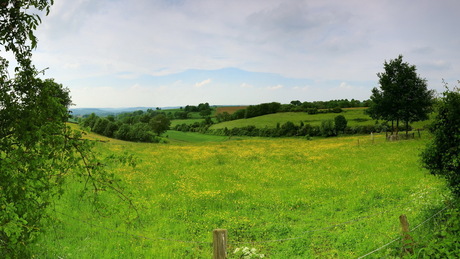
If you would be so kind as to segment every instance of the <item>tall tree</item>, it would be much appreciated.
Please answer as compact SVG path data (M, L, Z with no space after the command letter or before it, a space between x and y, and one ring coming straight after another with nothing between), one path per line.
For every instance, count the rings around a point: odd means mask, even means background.
M100 164L91 151L92 143L81 138L81 134L72 131L65 123L69 117L68 107L71 103L68 89L50 79L43 80L38 77L39 73L31 62L32 52L38 42L33 33L40 22L38 12L48 12L53 0L1 0L0 5L0 45L5 52L13 53L17 66L10 70L8 60L0 55L0 253L2 258L30 258L29 248L41 226L42 218L46 216L48 206L63 192L62 183L72 173L84 179L95 191L105 189L120 190L115 186L110 184L111 176L98 165ZM14 71L14 77L10 76L9 71Z
M165 132L169 129L171 123L169 119L164 115L163 114L159 114L152 118L149 123L151 128L152 128L153 132L155 132L158 136Z
M426 80L421 78L417 75L415 65L411 65L403 61L403 56L399 55L396 59L384 62L384 72L378 74L380 88L373 88L371 98L371 104L367 112L373 119L381 119L392 122L392 127L396 121L396 133L398 132L399 122L404 122L407 131L409 123L428 119L428 116L431 111L434 100L434 91L427 89Z
M346 119L343 115L339 115L334 118L334 123L337 134L339 132L344 132L347 126L348 121Z

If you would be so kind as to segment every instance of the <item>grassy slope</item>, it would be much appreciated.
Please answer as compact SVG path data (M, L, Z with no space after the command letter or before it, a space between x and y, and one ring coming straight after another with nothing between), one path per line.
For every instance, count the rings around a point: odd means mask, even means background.
M318 114L310 115L306 113L302 112L291 112L271 114L247 119L236 120L232 121L225 122L213 125L210 129L217 129L226 127L230 129L236 127L242 127L246 126L253 125L260 128L267 127L276 127L277 122L278 123L282 124L289 121L299 124L302 120L304 123L308 123L312 125L320 125L321 121L330 119L333 120L336 116L341 115L345 116L348 121L348 126L363 125L373 124L375 123L368 115L364 114L364 109L349 109L339 114L335 113ZM359 119L365 120L360 122L354 120Z
M252 246L272 258L320 258L329 257L356 258L390 241L399 235L398 215L405 213L414 225L426 218L425 210L439 203L444 192L443 183L438 179L426 174L418 165L418 154L425 144L426 139L396 142L386 142L378 134L373 145L369 137L354 137L332 138L313 141L294 139L251 139L236 141L197 143L165 144L132 143L115 140L97 145L101 156L124 152L135 155L139 160L137 168L117 167L111 169L126 182L139 212L140 220L127 225L123 222L133 216L110 196L104 197L114 209L116 213L106 218L95 213L78 199L77 184L68 184L68 192L56 206L57 211L65 212L67 216L57 213L45 235L41 237L37 252L38 257L90 258L211 258L211 231L216 228L225 228L229 230L229 251L241 246ZM297 237L285 242L237 243L239 242L276 240ZM399 252L398 243L388 248ZM330 227L354 219L353 223ZM377 256L384 256L388 250L384 249ZM126 232L145 238L134 237Z
M165 134L172 143L178 143L182 142L193 143L214 142L216 142L228 140L228 136L219 136L203 134L190 132L182 132L170 130L165 133Z
M368 125L372 125L377 122L364 113L366 108L351 108L349 109L344 109L342 113L336 113L316 114L312 115L302 112L291 112L271 114L247 119L234 120L215 124L210 127L210 129L221 129L226 127L229 129L237 127L243 127L252 125L261 128L267 127L272 128L276 127L277 123L283 124L288 121L294 122L296 124L300 124L301 121L313 125L320 125L322 120L333 120L337 115L344 115L348 122L348 126ZM195 119L179 120L171 120L171 127L183 123L188 124L192 124L195 122L202 122L204 119L193 118ZM411 126L415 129L420 129L425 127L431 122L429 121L424 121L411 123Z
M241 127L253 125L259 128L269 127L270 128L276 127L277 123L283 124L288 121L298 124L302 121L307 124L316 125L320 125L322 120L334 120L335 116L342 115L348 120L348 126L368 125L372 125L376 123L374 120L364 113L365 108L351 109L346 109L341 113L334 113L316 114L312 115L302 112L291 112L271 114L247 119L243 119L219 123L211 126L211 129L219 129L227 127L229 129L236 127ZM421 122L410 123L414 129L421 128L430 123L430 121L425 121Z

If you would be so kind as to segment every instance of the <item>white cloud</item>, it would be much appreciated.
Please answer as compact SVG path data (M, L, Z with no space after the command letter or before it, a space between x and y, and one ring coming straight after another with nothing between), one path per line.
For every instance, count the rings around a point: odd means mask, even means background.
M199 76L199 71L232 67L254 72L272 73L291 78L307 78L314 82L308 85L315 89L327 86L316 82L329 82L327 89L340 87L347 95L357 89L355 82L377 82L376 73L383 71L383 62L402 54L409 63L416 65L421 76L429 80L429 86L441 85L441 79L459 79L460 69L460 54L457 50L460 43L460 36L454 33L460 20L456 12L460 9L460 2L456 0L422 1L415 6L410 1L308 0L221 1L205 0L190 1L142 0L133 1L123 0L60 0L52 7L50 15L42 18L43 22L37 32L38 48L34 58L37 68L51 67L46 73L60 82L74 82L84 78L107 76L117 77L123 80L143 75L165 76L191 69L197 70L197 76L192 79L178 78L182 84L164 84L177 90L185 84L199 88L211 83L211 79L199 81L209 76ZM265 89L269 86L279 94L286 94L294 85L283 82L259 83L249 77L236 78L216 95L226 95L237 86L241 88ZM330 92L325 89L322 99L329 99ZM260 96L255 92L250 98L260 100ZM71 91L83 86L73 83ZM128 94L121 102L136 97ZM369 92L374 85L370 84L363 92ZM190 99L203 97L189 94ZM110 93L104 93L105 99L110 99ZM164 94L163 99L173 99Z
M254 86L247 83L243 83L239 86L242 88L253 88Z
M206 85L212 82L212 80L210 79L206 79L206 80L199 82L195 83L195 87L199 88L204 86L205 85Z
M353 89L353 86L350 85L345 82L341 82L339 86L340 89L345 89L349 90Z
M266 87L270 90L278 90L283 88L285 86L281 85L277 85L268 87Z

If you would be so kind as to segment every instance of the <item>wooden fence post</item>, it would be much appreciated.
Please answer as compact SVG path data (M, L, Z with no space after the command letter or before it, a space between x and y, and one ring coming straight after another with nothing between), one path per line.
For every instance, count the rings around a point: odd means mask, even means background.
M213 230L213 259L223 259L227 258L227 242L228 234L226 229L217 229Z
M406 215L402 214L399 218L400 220L402 231L402 252L403 254L410 253L408 254L413 254L413 238L410 236L409 231L409 223L408 223Z

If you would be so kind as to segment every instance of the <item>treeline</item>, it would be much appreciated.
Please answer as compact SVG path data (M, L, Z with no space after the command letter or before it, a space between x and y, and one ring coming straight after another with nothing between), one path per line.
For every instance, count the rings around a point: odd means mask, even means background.
M248 126L229 129L225 128L223 129L209 130L205 133L226 136L247 136L270 137L291 137L295 136L302 137L316 137L314 136L331 137L341 134L366 134L384 132L388 129L385 125L371 125L349 126L342 130L339 130L333 120L326 120L320 125L314 125L301 123L297 125L291 122L287 122L283 124L279 124L274 128L258 128L255 126Z
M245 109L238 110L232 114L225 112L216 115L216 120L219 122L248 118L281 112L307 112L308 114L329 113L333 112L338 113L342 112L342 108L368 107L369 101L362 102L358 100L353 100L343 99L341 100L320 101L310 102L301 102L297 100L293 101L289 104L281 104L277 102L265 103L249 106Z
M116 116L112 115L105 117L99 117L93 113L85 118L81 118L79 122L82 126L87 127L93 132L107 137L130 141L141 142L150 142L157 143L161 141L160 135L164 132L169 129L170 124L170 120L163 111L149 109L145 112L141 110L130 113L123 113Z

